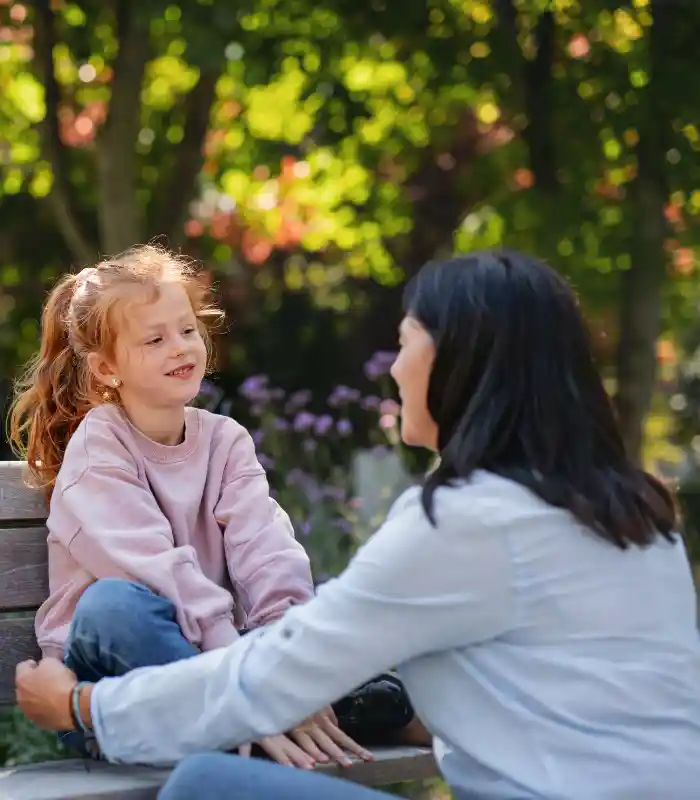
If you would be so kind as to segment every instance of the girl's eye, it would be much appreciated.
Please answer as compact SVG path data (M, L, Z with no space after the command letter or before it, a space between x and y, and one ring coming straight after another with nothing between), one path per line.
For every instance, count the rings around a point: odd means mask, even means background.
M147 345L152 346L150 345L155 345L161 342L162 341L162 337L156 337L146 342Z
M189 326L184 330L184 334L187 335L194 333L195 329L193 326Z

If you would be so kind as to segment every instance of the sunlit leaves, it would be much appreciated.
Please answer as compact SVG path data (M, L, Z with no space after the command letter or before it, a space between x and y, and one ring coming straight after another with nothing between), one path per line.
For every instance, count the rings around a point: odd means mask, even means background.
M161 56L151 61L147 68L143 90L143 103L148 110L154 112L160 112L170 110L180 97L190 91L196 83L198 78L198 70L190 66L181 58L173 54L172 49L170 54Z
M28 73L19 73L13 80L8 82L5 92L5 97L14 107L18 113L31 123L36 123L44 119L45 109L42 86Z

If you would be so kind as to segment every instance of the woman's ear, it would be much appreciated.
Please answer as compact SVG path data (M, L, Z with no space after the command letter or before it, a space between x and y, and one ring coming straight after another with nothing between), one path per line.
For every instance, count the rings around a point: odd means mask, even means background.
M92 352L87 355L87 364L91 373L99 383L110 388L114 387L116 382L120 383L115 366L112 364L99 353Z

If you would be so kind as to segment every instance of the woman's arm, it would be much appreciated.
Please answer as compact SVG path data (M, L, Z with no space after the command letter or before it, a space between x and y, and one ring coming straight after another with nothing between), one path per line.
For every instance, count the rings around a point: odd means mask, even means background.
M509 626L512 616L508 552L498 531L492 531L460 504L459 509L437 504L438 528L431 527L419 505L418 493L410 490L397 504L388 521L359 553L342 576L323 585L314 600L290 610L283 619L240 640L227 648L163 667L142 669L123 677L105 679L93 688L91 702L92 717L99 744L109 760L114 762L168 764L196 751L226 749L286 730L380 672L422 654L465 646L497 636Z
M314 591L309 558L304 549L295 539L293 529L288 516L270 496L266 475L256 456L253 440L245 429L236 425L227 464L225 480L215 512L216 518L224 532L224 541L229 574L247 618L247 628L257 628L281 617L290 606L306 602L314 595Z

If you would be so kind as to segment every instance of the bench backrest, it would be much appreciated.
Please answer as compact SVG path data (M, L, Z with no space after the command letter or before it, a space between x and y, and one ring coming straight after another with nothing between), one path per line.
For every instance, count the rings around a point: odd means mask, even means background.
M28 658L38 658L39 653L34 634L34 614L48 594L46 527L47 510L43 494L24 485L25 464L21 462L0 462L0 705L14 704L14 671L17 663Z

